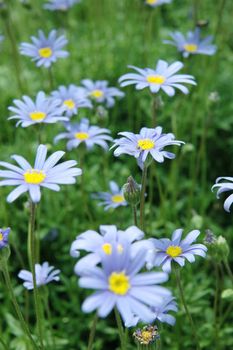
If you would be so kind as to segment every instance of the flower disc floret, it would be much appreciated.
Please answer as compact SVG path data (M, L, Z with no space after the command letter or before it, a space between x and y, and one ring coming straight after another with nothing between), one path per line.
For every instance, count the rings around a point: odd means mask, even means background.
M176 257L182 254L182 248L179 246L170 246L166 249L166 253L172 257Z
M155 143L153 140L149 139L139 139L138 142L138 147L143 150L151 150L153 147L154 149Z
M127 206L128 204L124 197L123 190L123 186L121 189L115 181L110 181L109 184L109 192L98 192L93 194L91 198L99 200L98 206L104 206L104 210L108 210L112 208L115 209L121 206Z
M31 184L40 184L45 180L46 176L44 172L40 170L34 169L30 169L24 173L24 179L26 183Z
M51 57L53 53L51 48L49 47L45 47L38 50L39 51L39 55L43 58L47 58Z
M109 285L109 290L114 293L118 295L126 295L130 288L129 277L123 272L113 272L109 277L108 281Z
M108 243L104 243L102 246L102 249L105 254L110 255L112 254L112 244Z

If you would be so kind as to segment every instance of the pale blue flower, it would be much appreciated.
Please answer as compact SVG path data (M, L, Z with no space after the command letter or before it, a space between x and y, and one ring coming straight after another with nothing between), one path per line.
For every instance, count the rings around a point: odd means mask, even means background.
M42 265L38 264L35 264L36 285L38 287L45 285L53 281L58 281L60 280L59 273L60 275L60 270L56 269L57 270L54 270L54 266L49 266L48 262L44 262ZM24 281L23 285L26 289L31 290L34 288L33 283L33 277L31 272L26 270L21 270L18 275L18 277Z
M112 136L109 136L110 130L96 126L89 125L89 119L83 118L80 122L76 123L66 123L65 125L67 132L61 133L56 136L54 140L55 143L62 139L68 139L67 145L67 149L70 150L74 148L77 148L80 144L84 143L89 151L91 149L95 146L93 145L100 145L103 149L107 150L109 147L107 142L112 140Z
M148 87L151 93L157 93L161 88L168 96L174 96L175 92L175 88L181 91L185 94L188 94L189 90L183 84L187 84L196 85L193 75L179 74L174 74L177 72L184 66L183 63L178 61L173 63L170 66L165 60L159 60L157 64L155 69L147 68L143 69L133 66L129 66L127 67L132 68L139 73L127 73L120 77L119 82L122 87L130 85L135 85L137 90L141 90Z
M105 211L110 209L111 208L115 209L121 206L127 206L128 204L124 197L123 192L123 187L119 188L118 184L113 181L109 181L109 186L110 192L98 192L92 195L92 198L97 199L101 202L98 203L99 206L104 206Z
M43 66L48 68L59 58L65 58L70 54L66 51L62 49L68 42L64 35L58 36L56 30L52 30L47 37L42 30L38 30L38 37L31 36L32 44L28 43L21 43L20 48L20 53L27 56L32 57L32 61L35 61L38 67Z
M0 170L0 178L5 179L0 182L0 186L18 186L7 196L7 201L11 203L23 193L28 192L33 203L39 202L41 198L41 194L40 187L44 187L54 191L60 191L60 184L74 184L76 180L75 177L82 174L82 169L75 167L77 163L74 159L57 164L65 153L66 152L60 151L54 152L46 161L47 151L47 147L44 145L38 145L35 162L33 168L26 159L18 155L13 155L12 158L17 162L19 166L16 166L6 162L0 162L0 166L10 170Z
M153 250L150 251L147 256L147 267L151 268L154 266L162 266L163 271L167 272L171 272L171 262L173 261L177 263L182 267L183 267L185 263L185 259L192 263L195 261L195 255L203 256L201 257L205 258L207 249L203 244L192 244L197 238L200 234L200 231L196 230L191 231L186 237L185 239L181 240L183 229L178 229L173 232L171 240L166 238L161 239L157 239L151 238L150 240L154 246Z
M168 4L172 2L172 0L145 0L145 4L150 6L152 7L156 7L164 4Z
M178 312L177 304L173 297L164 298L164 300L162 304L156 307L153 307L152 310L154 312L155 316L155 320L157 320L161 322L162 323L168 323L168 324L173 326L174 325L176 320L175 317L167 313L170 311Z
M68 86L59 86L58 90L54 91L51 93L52 97L59 100L62 105L65 109L66 116L68 117L72 117L72 116L77 114L80 107L81 108L92 108L92 104L90 100L86 98L81 89L74 85L72 84Z
M135 226L131 226L127 229L125 231L116 229L118 228L114 225L101 225L99 229L100 233L92 230L85 231L77 236L75 241L72 243L70 251L71 256L75 257L79 257L82 250L83 250L91 254L89 254L79 260L76 264L74 270L76 274L81 275L86 272L84 271L90 268L90 266L95 266L101 262L101 258L102 254L111 255L113 252L113 244L117 244L117 248L119 252L123 252L125 240L130 244L130 248L132 257L136 255L140 248L152 249L153 245L149 240L143 240L144 236L143 232Z
M79 279L79 286L83 288L94 289L98 290L93 294L86 298L82 306L82 311L88 313L97 309L98 316L105 318L115 306L121 315L126 327L135 326L139 320L148 323L152 322L156 318L151 308L162 304L165 297L171 296L171 291L157 284L165 282L168 278L168 274L161 272L143 272L139 273L145 264L147 250L143 248L139 249L136 255L132 257L130 245L125 239L125 242L122 241L123 250L119 250L118 244L112 244L112 254L106 254L103 252L101 259L101 267L96 267L90 266L89 271L85 270L85 274Z
M185 142L175 140L175 136L171 133L165 134L162 133L162 127L159 126L155 128L142 128L139 134L135 134L130 132L121 132L117 134L124 136L119 139L114 140L114 145L110 148L116 147L114 154L115 156L119 156L123 154L127 154L133 156L137 159L138 164L142 169L147 157L151 156L154 160L160 163L164 162L164 158L168 158L171 159L175 158L175 154L164 150L164 147L171 145L181 145Z
M196 28L194 32L189 31L186 35L186 36L182 34L183 33L177 31L173 33L170 33L172 40L164 40L164 43L173 45L177 47L178 51L182 53L184 57L188 57L190 55L195 54L214 55L216 51L217 47L211 43L213 39L213 36L207 36L206 38L202 39L201 40L200 33L200 28Z
M48 1L44 6L44 8L53 11L58 10L62 11L66 11L70 8L77 3L78 3L82 0L48 0Z
M8 245L8 236L10 232L11 229L9 228L4 229L0 228L0 250Z
M108 86L108 82L104 80L102 81L93 81L89 79L85 79L81 82L84 87L84 91L87 97L92 99L94 102L104 104L109 108L114 106L115 102L114 98L117 97L121 98L124 97L124 93L117 88Z
M229 191L233 191L233 177L219 177L216 179L216 183L212 188L212 190L216 188L218 188L217 193L217 198L219 198L221 193ZM233 202L233 194L231 194L224 202L224 207L225 211L230 212L230 208ZM224 182L220 182L220 181L224 180Z
M13 116L9 117L8 120L16 119L20 120L16 123L16 127L21 124L22 127L27 127L33 125L33 124L44 123L50 124L62 121L68 121L67 117L63 116L64 111L64 107L60 107L60 101L46 97L44 92L40 91L37 95L34 102L29 96L23 96L21 101L17 99L13 100L15 107L10 106L8 109L13 112Z

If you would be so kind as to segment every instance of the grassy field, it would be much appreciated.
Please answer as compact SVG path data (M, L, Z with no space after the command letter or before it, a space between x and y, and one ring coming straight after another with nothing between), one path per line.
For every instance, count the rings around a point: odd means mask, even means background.
M37 127L15 128L15 122L7 119L10 115L8 109L14 99L21 99L24 94L34 99L38 91L43 90L48 94L60 85L80 84L81 79L108 80L111 86L119 87L118 78L129 71L128 65L153 68L160 58L170 62L181 60L185 63L181 73L193 75L197 82L188 95L178 93L172 98L163 93L159 93L161 102L156 117L156 125L161 125L166 133L173 132L177 139L185 142L184 146L175 149L176 159L161 164L154 162L150 165L145 209L146 237L169 237L175 228L184 227L185 233L197 228L202 232L199 241L203 241L207 228L217 236L223 235L232 247L232 214L226 213L223 208L224 194L219 201L211 190L218 176L232 176L233 140L232 134L233 120L232 80L233 48L232 1L190 0L175 0L170 4L154 8L145 5L143 0L84 0L66 12L44 10L41 0L20 1L16 0L6 0L7 6L1 5L0 34L4 34L4 39L0 44L0 134L1 160L9 163L11 154L20 154L32 162L38 143ZM97 146L90 151L80 147L66 153L65 160L75 159L83 170L82 179L78 178L75 185L65 186L57 193L44 189L37 213L37 233L40 243L40 261L47 261L61 270L61 282L49 285L43 291L45 300L48 292L50 312L43 321L46 349L87 350L87 341L94 314L85 314L80 310L83 299L91 293L80 288L73 270L76 261L69 254L70 245L78 234L89 229L97 230L100 224L113 224L124 230L134 223L130 206L104 211L91 196L94 192L107 191L109 181L115 180L121 188L131 174L140 184L141 172L133 157L125 156L115 158L112 150L105 152ZM208 254L206 259L197 258L195 264L186 264L183 270L183 280L186 299L194 319L201 349L228 350L233 349L232 298L220 298L224 289L232 289L232 281L225 268ZM29 268L27 258L28 197L24 195L11 204L5 201L10 191L8 187L0 187L0 227L11 227L12 231L10 235L11 256L8 262L15 294L25 317L36 334L32 293L25 290L17 276L20 269ZM110 129L114 139L120 131L139 132L141 127L153 127L153 100L147 89L137 92L133 86L120 89L126 94L103 117L88 109L81 109L74 120L87 116L93 124ZM36 67L29 57L20 55L18 49L21 42L30 42L30 35L36 35L39 28L47 33L53 29L65 34L68 40L69 57L53 64L50 78L48 69ZM162 44L171 31L177 30L184 33L195 28L196 19L208 21L208 25L202 28L202 36L214 34L214 42L218 48L214 56L195 55L184 59L173 46ZM9 350L31 350L18 321L2 276L1 275L0 296L0 335ZM196 349L183 306L179 303L175 327L165 324L160 328L162 349L177 350ZM113 313L107 318L98 320L94 346L94 350L119 348L118 334ZM53 125L44 125L40 136L51 152L66 149L64 140L54 146L53 139L64 128L58 123ZM167 285L179 300L175 279L172 274ZM136 349L132 336L133 329L129 329L129 343L127 349Z

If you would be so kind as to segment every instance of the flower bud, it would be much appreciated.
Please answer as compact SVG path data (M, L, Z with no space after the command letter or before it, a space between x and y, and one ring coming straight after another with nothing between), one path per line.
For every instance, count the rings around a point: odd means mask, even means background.
M218 261L216 262L221 262L227 259L229 254L229 246L226 240L223 236L216 237L210 230L206 230L206 236L204 240L205 245L208 247L208 254Z
M127 182L123 187L123 194L125 199L130 205L135 206L140 202L140 195L141 191L140 187L133 178L132 176L129 176L127 180Z

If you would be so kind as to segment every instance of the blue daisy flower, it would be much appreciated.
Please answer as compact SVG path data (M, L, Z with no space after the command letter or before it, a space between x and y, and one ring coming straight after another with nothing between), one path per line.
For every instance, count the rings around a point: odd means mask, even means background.
M151 268L154 266L162 266L163 271L167 272L171 272L171 262L173 261L177 263L183 267L185 263L185 259L192 263L195 261L195 255L203 256L203 259L206 255L207 248L202 244L192 244L197 238L200 234L200 231L196 230L191 231L186 237L185 239L181 240L183 229L178 229L173 232L171 240L166 238L162 239L157 239L151 238L150 241L154 244L154 249L150 251L147 257L147 267Z
M167 313L170 311L178 312L177 304L173 297L164 298L164 300L162 304L156 307L153 307L152 310L154 312L155 316L155 320L157 320L161 322L162 323L166 323L173 326L174 325L176 320L174 316Z
M92 108L92 104L90 100L86 98L80 89L76 86L72 84L68 86L59 86L58 90L54 91L51 93L52 97L59 100L62 105L65 109L66 116L71 117L77 114L79 108Z
M67 145L67 149L70 150L74 148L77 148L80 144L84 143L89 151L91 149L95 146L93 145L100 145L103 149L107 150L109 147L107 141L111 141L113 137L109 136L110 130L96 126L89 125L89 119L84 118L78 123L65 123L65 125L67 132L61 133L57 135L54 139L55 144L62 139L68 139Z
M175 88L186 94L190 91L183 84L187 84L196 85L193 75L179 74L175 74L184 66L183 63L178 61L173 63L170 66L165 60L159 60L157 64L155 69L147 68L143 69L133 66L129 66L127 67L132 68L139 73L129 73L125 74L119 78L120 87L124 87L130 85L135 85L137 90L141 90L148 87L151 93L157 93L161 89L169 96L174 96L175 92Z
M59 273L60 275L60 270L56 269L57 270L54 270L54 266L49 266L48 262L44 262L43 264L35 264L36 285L38 287L45 285L53 281L58 281L60 280ZM34 288L33 283L33 277L31 272L26 270L21 270L18 275L18 277L24 281L23 285L26 289L31 290Z
M43 7L46 9L53 11L58 10L62 11L66 11L70 8L77 3L78 3L82 0L48 0L48 1Z
M119 188L118 184L114 181L109 181L109 186L110 192L98 192L92 195L92 198L101 201L97 204L100 206L104 206L104 210L106 211L110 209L111 208L115 209L121 206L127 206L128 204L124 197L123 191L123 187Z
M77 162L73 160L67 161L57 164L65 152L61 151L54 152L46 161L47 151L47 147L44 145L38 145L35 162L33 168L26 159L18 155L13 155L12 158L17 162L19 166L16 166L6 162L0 162L0 166L10 170L0 170L0 178L5 179L0 182L0 186L18 186L7 196L7 201L11 203L19 197L22 193L28 192L33 203L39 202L41 198L41 194L40 187L44 187L54 191L60 191L60 184L75 184L75 177L82 174L82 169L75 167Z
M78 235L73 243L72 243L70 251L71 256L76 258L80 256L80 253L82 250L91 253L80 259L76 264L74 270L77 275L82 275L85 271L86 268L90 269L90 266L95 266L101 262L101 257L103 253L107 255L111 255L113 251L113 244L117 244L118 252L123 252L125 239L130 245L131 253L132 257L136 255L139 249L143 248L152 249L153 246L149 240L143 240L144 236L143 232L135 226L130 227L124 231L120 230L119 231L115 225L101 225L99 229L100 233L92 230L87 231Z
M66 51L62 49L68 42L64 35L58 36L56 30L52 30L47 37L42 30L38 30L38 37L31 36L32 44L28 43L20 43L20 53L27 56L32 57L32 61L35 61L38 67L43 66L48 68L59 58L65 58L70 54Z
M218 188L217 193L217 198L219 198L221 193L229 191L233 191L233 177L219 177L216 179L216 183L212 188L212 190L216 188ZM224 202L224 207L225 211L230 212L230 208L233 202L233 194L231 194ZM220 181L224 180L224 182L220 182Z
M7 246L8 244L8 236L10 232L11 229L10 228L2 229L0 227L0 249L1 249Z
M91 98L94 102L104 104L109 108L114 106L115 102L114 98L116 97L123 98L125 94L117 88L113 87L108 87L108 82L104 80L102 81L93 81L89 79L85 79L81 81L81 82L84 87L84 92L88 98Z
M156 7L164 4L168 4L172 2L172 0L145 0L145 4L150 6L152 7Z
M117 244L112 244L112 255L102 253L101 263L101 267L90 267L89 271L85 270L85 274L79 280L79 286L83 288L94 289L98 290L93 294L86 298L82 306L82 311L88 313L97 309L98 316L105 318L115 306L121 315L126 327L135 326L139 320L148 323L152 322L156 318L151 308L162 304L165 297L171 296L171 292L168 289L158 285L168 280L168 274L161 272L139 272L144 267L146 259L146 249L141 248L133 258L132 256L129 242L125 241L123 248L120 252Z
M110 148L116 147L114 154L117 157L123 154L127 154L133 156L137 159L138 164L142 169L145 162L150 155L158 163L164 162L164 158L172 159L175 158L175 154L165 151L164 147L171 145L181 145L185 143L181 141L175 140L175 136L171 133L166 134L162 132L162 127L159 126L155 128L142 128L139 134L135 134L130 132L121 132L117 134L124 136L119 139L114 140L114 145Z
M63 116L64 111L64 107L60 107L60 101L46 97L44 92L40 91L36 96L35 103L29 96L23 96L21 101L17 99L13 100L15 107L10 106L8 109L15 114L7 119L17 119L19 120L16 125L17 126L21 124L22 127L28 127L28 126L40 123L45 123L49 124L58 122L63 121L68 121L67 117Z
M201 39L200 35L201 31L200 28L196 28L194 32L190 31L188 32L186 36L181 33L177 31L173 33L170 33L172 40L164 40L164 43L169 44L176 46L178 51L182 53L184 57L188 57L190 55L195 54L214 55L216 51L217 47L211 43L213 39L213 36L207 36L206 38L202 39Z

